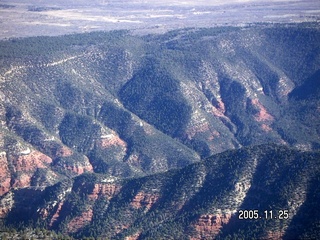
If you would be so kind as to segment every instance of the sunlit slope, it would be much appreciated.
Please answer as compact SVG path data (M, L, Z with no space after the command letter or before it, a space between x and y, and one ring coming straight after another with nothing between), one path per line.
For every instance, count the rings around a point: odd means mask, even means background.
M285 147L273 145L262 145L222 153L182 169L124 181L108 178L102 175L88 173L70 180L61 182L42 191L29 189L15 190L5 195L6 203L11 206L7 214L7 224L30 224L31 219L34 223L33 227L42 226L81 238L86 236L119 239L132 236L141 239L157 239L161 238L180 239L245 238L263 239L268 238L282 238L315 237L319 232L319 215L317 210L319 178L319 152L302 152ZM256 219L245 218L239 219L239 210L257 211L258 215ZM286 215L281 216L279 211L285 211ZM267 220L265 211L268 211Z
M71 177L87 172L106 173L112 176L121 177L135 176L166 171L173 168L180 168L216 153L245 146L273 142L307 150L317 149L319 145L318 103L317 92L309 92L313 97L293 97L309 84L314 84L314 78L319 70L319 30L301 25L282 26L274 25L266 26L262 25L248 28L222 28L178 30L163 35L133 36L126 32L95 33L54 37L40 37L2 41L0 45L1 51L1 73L0 92L1 130L2 194L13 187L48 186L67 177Z

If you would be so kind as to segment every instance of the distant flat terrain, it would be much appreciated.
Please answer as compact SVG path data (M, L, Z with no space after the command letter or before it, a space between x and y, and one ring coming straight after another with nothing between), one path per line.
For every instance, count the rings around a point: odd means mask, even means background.
M29 1L15 0L13 1L5 0L0 2L0 39L15 37L20 37L46 35L59 35L104 30L108 31L113 30L125 29L134 30L138 33L162 33L173 29L189 27L208 27L230 25L245 25L251 23L267 22L278 23L307 22L318 22L320 19L320 3L318 0L274 1L259 1L255 0L237 1L232 0L224 1L193 1L189 0L181 1L170 1L164 0L160 1L148 0L125 1L115 0L74 1L72 0L67 1L55 0L49 2L45 1L37 1L33 0Z

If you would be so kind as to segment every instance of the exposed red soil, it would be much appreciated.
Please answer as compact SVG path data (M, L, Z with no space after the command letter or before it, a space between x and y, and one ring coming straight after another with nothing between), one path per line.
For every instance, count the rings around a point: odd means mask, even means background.
M105 137L106 138L100 138L102 139L98 140L98 143L102 149L108 148L112 146L121 146L126 148L126 143L116 135L112 134L110 134Z
M265 132L269 132L273 130L272 129L269 125L265 124L262 124L261 126L261 130L262 128Z
M80 229L84 227L92 220L93 215L93 211L94 210L90 209L81 213L81 215L74 218L69 222L67 226L67 230L69 233L73 233L78 231Z
M59 157L67 157L72 155L73 153L73 151L69 148L65 146L63 146L56 152L56 156Z
M98 199L99 196L103 196L108 200L109 200L116 194L120 191L121 187L120 185L109 183L104 184L100 183L101 184L95 184L91 194L87 195L90 200L94 200Z
M131 204L134 208L138 209L142 207L144 207L148 209L149 210L152 206L159 198L159 194L147 193L146 193L142 191L135 196L131 203Z
M51 219L50 222L49 226L52 227L53 225L59 217L61 215L59 215L63 205L63 202L59 202L57 209Z
M1 153L0 154L0 196L1 196L8 192L10 188L10 186L11 176L10 171L8 167L8 163L5 152Z
M31 151L29 154L20 156L13 162L15 167L15 170L19 172L27 172L34 171L38 168L47 168L47 165L51 163L52 161L53 160L49 157L38 151Z
M274 119L274 117L270 114L268 112L264 106L260 103L259 99L256 98L251 100L252 105L253 105L258 109L258 113L254 116L255 120L259 122L269 121L273 121Z
M126 237L125 240L137 240L141 234L141 231L140 231L136 232L136 233Z
M207 214L200 216L200 217L194 226L195 230L196 230L197 234L191 238L192 240L203 239L214 239L214 238L219 232L223 225L228 223L231 217L231 214Z
M20 174L14 181L14 182L12 186L14 188L20 188L29 187L30 185L32 174Z

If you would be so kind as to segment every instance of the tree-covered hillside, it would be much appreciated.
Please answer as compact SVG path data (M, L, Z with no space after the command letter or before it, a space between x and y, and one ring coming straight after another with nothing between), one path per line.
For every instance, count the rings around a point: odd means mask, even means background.
M69 234L77 238L90 237L101 237L109 239L123 239L129 236L135 236L139 239L193 239L233 239L237 238L258 239L277 236L285 239L315 237L319 232L319 214L317 214L320 156L319 152L303 152L288 148L274 145L257 146L227 151L181 169L139 178L124 180L106 179L104 175L88 173L46 188L45 190L18 189L9 194L15 201L5 221L10 226L28 226L32 228L46 227L62 234ZM247 214L240 211L256 211L259 215Z
M214 236L222 238L240 236L261 237L281 236L285 238L309 236L317 232L318 220L312 216L301 231L303 210L315 205L318 195L312 193L318 183L316 163L320 144L319 101L320 32L316 24L258 24L245 27L190 28L171 31L163 34L135 35L127 31L98 32L51 37L14 38L0 41L0 215L10 227L11 222L16 227L22 222L33 227L47 228L76 237L99 236L120 238L134 234L143 239L174 236L183 239L187 236L205 239ZM236 211L249 208L261 211L291 209L290 221L237 221Z

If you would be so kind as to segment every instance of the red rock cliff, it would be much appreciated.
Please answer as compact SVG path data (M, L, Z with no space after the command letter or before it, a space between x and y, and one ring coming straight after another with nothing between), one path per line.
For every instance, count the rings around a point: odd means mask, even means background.
M214 239L214 238L219 232L223 225L228 223L231 217L231 214L227 213L223 214L224 213L219 213L217 214L209 214L201 215L197 222L194 225L195 231L196 229L197 234L191 238L192 240L203 239Z
M98 183L100 184L95 184L91 194L87 195L90 200L94 200L98 199L99 196L103 196L106 197L107 200L109 200L116 194L120 191L121 187L121 186L116 184L110 183Z
M8 167L8 163L6 155L6 152L1 152L0 155L0 196L1 196L8 192L10 188L11 175Z
M91 208L86 211L82 212L82 214L81 215L74 218L68 223L67 230L69 233L73 233L76 232L87 225L92 219L93 215L93 211Z
M143 207L144 207L149 210L152 206L158 199L160 194L146 193L142 191L136 195L131 203L132 206L137 209Z

